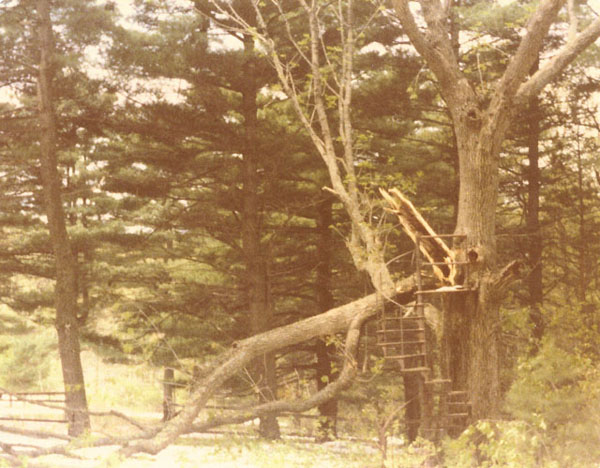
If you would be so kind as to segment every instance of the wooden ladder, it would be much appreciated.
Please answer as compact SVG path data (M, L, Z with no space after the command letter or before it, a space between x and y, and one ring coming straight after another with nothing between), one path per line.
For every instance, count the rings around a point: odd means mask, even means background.
M378 318L377 343L382 348L386 368L398 370L404 373L418 372L427 373L431 370L428 364L428 349L426 335L425 320L422 307L417 304L413 308L394 307L392 311L387 311L383 308Z
M425 411L428 425L425 429L433 439L445 434L459 433L468 425L471 415L471 404L468 400L468 393L465 391L452 389L452 380L440 378L425 381L425 385L430 396L430 401L434 403L433 407L429 408Z

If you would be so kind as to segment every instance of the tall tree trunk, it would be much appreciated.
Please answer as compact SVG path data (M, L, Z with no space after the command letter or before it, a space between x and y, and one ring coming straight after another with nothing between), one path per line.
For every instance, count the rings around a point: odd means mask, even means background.
M505 132L493 126L491 121L475 122L467 115L455 120L459 159L460 183L458 213L455 234L466 235L466 239L458 241L460 254L459 260L465 260L469 257L474 260L470 266L466 285L474 291L454 295L446 302L449 306L444 322L448 327L447 331L450 354L449 359L450 377L456 390L468 390L471 397L474 418L489 417L497 413L500 393L499 378L499 298L495 294L494 273L496 266L495 215L498 190L498 161L500 145Z
M576 291L579 304L585 303L587 298L588 270L588 258L589 252L586 219L584 176L583 175L583 164L581 142L582 137L578 128L576 136L577 140L576 156L577 160L577 182L578 232L578 240L577 244L578 250L578 266L577 271L578 278Z
M61 197L61 181L57 166L57 135L52 85L55 64L54 57L54 41L48 0L37 0L37 11L39 23L40 58L38 84L39 116L41 131L40 147L41 153L41 170L44 189L44 200L50 236L55 258L56 276L55 296L56 318L56 325L63 378L66 395L66 413L69 424L68 431L70 435L79 436L90 427L83 373L80 356L79 329L77 294L76 266L66 229L64 212Z
M258 88L255 78L255 63L254 40L251 35L244 35L244 64L245 84L242 94L242 114L244 118L245 139L242 164L243 182L243 199L242 236L246 270L246 285L251 334L255 335L268 330L272 322L273 315L271 306L268 273L268 258L261 240L261 205L259 192L261 184L259 176L260 162L257 134L258 127L256 103ZM267 353L255 361L253 376L261 402L276 399L277 384L275 354ZM269 415L260 418L260 434L267 438L279 438L280 432L276 417Z
M421 394L423 382L423 378L415 374L408 373L403 375L404 395L404 399L406 406L405 414L407 437L409 442L414 442L418 436L422 421L422 412L421 403L423 399Z
M529 306L529 317L533 327L532 333L534 340L534 352L537 348L544 332L544 324L541 309L543 297L542 268L542 252L543 246L540 225L540 200L541 172L539 164L539 146L541 117L538 97L530 101L528 116L529 125L527 142L528 146L528 168L527 172L528 194L526 212L527 249L530 272L527 278L527 283ZM536 65L534 72L538 69Z
M319 313L325 312L333 308L334 302L332 291L332 275L331 271L332 253L332 245L331 226L333 222L332 217L332 198L330 194L325 194L318 204L317 232L318 232L317 248L318 262L316 270L316 290ZM336 378L337 374L334 370L333 361L336 351L335 345L327 343L326 339L319 338L316 345L316 380L319 391ZM318 424L317 437L320 441L330 440L337 436L337 425L338 401L334 398L318 406L321 417Z

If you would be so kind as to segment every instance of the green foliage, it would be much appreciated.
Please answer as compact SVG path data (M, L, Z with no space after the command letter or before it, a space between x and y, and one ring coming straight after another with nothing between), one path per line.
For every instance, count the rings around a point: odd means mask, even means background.
M561 465L551 462L540 464L543 445L541 434L542 429L533 426L523 421L500 421L496 422L480 421L466 430L460 437L454 440L448 439L443 443L444 466L451 468L463 468L512 467L516 468L557 467Z
M523 26L530 13L531 8L515 1L503 6L486 2L480 1L478 2L469 2L469 6L462 7L457 9L460 16L462 28L467 29L483 34L488 34L503 37L510 36L514 36L517 30Z
M574 467L587 467L600 462L600 450L597 443L598 423L600 419L600 374L595 363L580 351L580 347L572 345L577 341L569 338L562 326L559 333L550 327L549 334L562 335L559 340L545 337L536 355L526 355L519 360L516 370L512 372L513 382L506 396L505 409L513 420L480 421L467 429L460 437L454 440L446 440L443 444L444 466L453 467L513 467L534 468L541 467L556 468L565 466Z
M340 413L348 416L347 420L341 425L342 429L364 438L369 438L385 436L396 437L400 435L403 429L398 423L404 418L402 408L404 401L404 395L402 382L398 374L383 371L383 359L373 356L370 360L370 371L361 375L361 385L354 386L344 392L340 400ZM395 411L397 415L388 427L383 427L387 419Z
M522 359L518 366L516 378L506 397L506 408L517 420L514 427L521 428L521 436L530 438L529 444L537 443L539 449L536 453L536 458L546 463L558 462L560 466L585 466L593 460L600 460L600 449L593 435L597 433L600 414L600 374L590 359L583 357L573 349L569 351L562 349L552 340L546 339L535 357ZM513 437L513 433L501 430L502 437ZM524 454L530 453L524 449Z
M570 354L547 341L534 358L522 360L517 369L517 377L507 396L507 404L511 412L515 417L527 420L529 418L540 418L551 426L567 422L575 414L579 414L584 406L587 396L582 393L580 385L586 375L586 371L589 367L589 362L575 355Z
M49 374L51 362L51 354L56 348L56 340L54 331L37 329L35 333L12 336L0 336L0 386L13 391L24 391L40 387Z
M548 314L548 334L554 341L557 347L574 352L582 358L584 357L589 359L593 362L598 362L600 358L600 316L598 312L598 304L594 301L590 301L582 304L574 304L571 306L566 305L551 309Z
M130 410L147 411L151 409L159 412L162 401L162 391L158 377L153 381L148 381L147 374L152 371L146 366L136 367L113 364L102 368L107 373L99 377L99 381L94 382L94 386L87 385L90 405L97 408L119 408L123 410Z

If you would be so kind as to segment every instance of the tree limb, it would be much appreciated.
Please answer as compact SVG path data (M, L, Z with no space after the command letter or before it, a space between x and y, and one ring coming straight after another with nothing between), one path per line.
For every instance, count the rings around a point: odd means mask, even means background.
M147 426L119 411L115 410L111 410L103 412L93 411L87 411L92 416L112 416L117 418L122 419L137 428L141 431L146 432L151 431Z
M464 75L460 70L456 56L452 48L448 28L447 18L439 1L429 0L423 0L421 4L425 20L429 26L425 33L420 30L410 9L408 0L394 0L393 4L404 31L417 51L425 60L437 78L442 95L451 109L460 105L460 100L466 95L474 99L476 95Z
M16 434L28 437L43 438L54 438L60 440L69 441L73 439L72 437L52 432L35 430L30 430L22 428L17 428L9 426L4 425L0 425L0 432L4 432Z
M572 40L568 41L553 58L549 60L526 82L522 84L519 88L515 99L518 104L523 104L537 94L551 81L556 77L585 49L593 43L600 35L600 17L594 21L583 31Z
M575 0L567 0L567 4L569 17L569 28L568 32L567 41L570 42L576 38L578 31L579 22L577 17L576 10Z
M191 395L190 401L177 416L165 424L158 434L150 440L140 440L122 448L120 452L125 455L131 455L138 452L157 453L174 441L179 435L187 431L212 394L226 381L250 363L258 356L271 352L321 336L331 335L351 328L357 319L363 320L376 314L384 297L381 293L375 293L348 304L338 307L319 315L302 320L296 323L274 329L241 341L222 356L214 370L203 380L202 384L195 387ZM415 290L415 276L410 276L397 284L394 291L388 291L390 297L396 294L407 294Z
M544 0L538 7L527 23L525 35L521 41L517 50L510 61L502 77L498 83L496 89L495 98L503 100L512 100L524 79L529 73L533 64L538 58L542 45L543 40L546 36L549 29L556 17L565 0Z
M415 244L419 244L420 250L431 263L434 273L443 284L448 284L453 285L456 273L456 267L454 263L456 260L456 255L436 233L410 201L397 189L392 189L388 192L380 188L380 192L389 205L388 210L396 214L405 232Z
M355 356L358 347L361 327L367 317L365 313L354 317L348 329L345 344L344 354L345 358L343 367L337 379L306 399L289 401L280 400L266 403L236 415L217 419L212 417L203 423L192 425L190 432L202 432L215 427L226 424L240 423L268 414L278 414L284 412L300 413L306 411L327 401L334 397L351 384L356 374L357 368Z

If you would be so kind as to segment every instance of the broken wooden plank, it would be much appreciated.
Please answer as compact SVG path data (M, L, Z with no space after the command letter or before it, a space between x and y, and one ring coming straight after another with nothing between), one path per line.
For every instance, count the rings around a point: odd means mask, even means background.
M419 246L419 249L427 259L431 265L435 275L443 284L450 285L454 285L457 271L456 264L456 255L454 251L447 246L440 236L436 234L423 217L409 200L397 189L392 189L388 192L380 187L380 193L389 204L388 211L395 213L408 236Z

